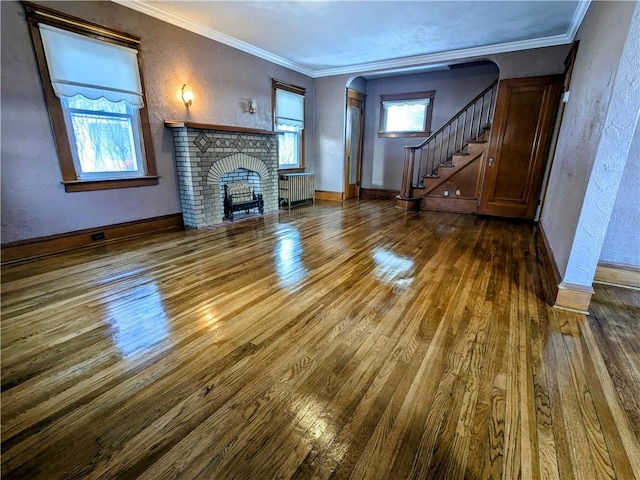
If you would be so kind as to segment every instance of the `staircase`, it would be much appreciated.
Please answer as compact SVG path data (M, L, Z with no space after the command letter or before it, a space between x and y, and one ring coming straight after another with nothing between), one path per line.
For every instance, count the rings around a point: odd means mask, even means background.
M406 146L402 186L397 204L403 208L430 207L427 196L434 195L438 188L451 182L454 177L473 177L473 172L460 173L466 169L478 170L479 160L488 144L490 125L493 119L498 80L496 80L471 101L439 129L418 146ZM436 193L438 197L448 196L452 199L461 196L460 190L456 188L451 192L445 189L442 193ZM467 188L466 198L472 199L477 189ZM464 179L465 186L472 180ZM453 207L444 210L456 211Z

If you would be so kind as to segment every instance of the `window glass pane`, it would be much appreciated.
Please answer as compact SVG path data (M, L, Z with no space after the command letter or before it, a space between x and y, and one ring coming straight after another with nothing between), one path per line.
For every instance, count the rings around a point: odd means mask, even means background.
M299 166L299 161L298 157L299 153L299 131L297 128L286 125L279 124L276 129L285 133L278 135L279 159L279 165L285 167L294 167Z
M72 144L75 148L75 155L80 176L108 175L116 173L120 174L143 175L140 165L141 155L138 120L138 111L124 102L111 102L103 98L96 100L91 100L79 95L63 101L67 114L68 122L73 132Z
M423 131L424 129L427 106L423 104L405 105L390 105L386 107L386 114L385 131L390 132L413 131Z

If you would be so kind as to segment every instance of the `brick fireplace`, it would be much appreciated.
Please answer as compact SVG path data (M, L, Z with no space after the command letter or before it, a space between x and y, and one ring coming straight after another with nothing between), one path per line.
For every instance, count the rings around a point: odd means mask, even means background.
M278 175L277 134L273 132L245 128L182 122L166 121L165 125L173 130L174 143L180 198L185 226L200 228L218 224L224 221L223 204L225 182L243 180L252 184L255 191L263 195L265 212L278 210Z

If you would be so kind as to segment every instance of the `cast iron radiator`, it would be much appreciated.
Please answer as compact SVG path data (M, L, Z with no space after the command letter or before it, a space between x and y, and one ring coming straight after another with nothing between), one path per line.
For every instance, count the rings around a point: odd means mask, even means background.
M279 197L281 206L287 206L290 210L292 206L299 204L308 202L315 203L315 194L314 173L292 173L290 174L282 174L279 178Z

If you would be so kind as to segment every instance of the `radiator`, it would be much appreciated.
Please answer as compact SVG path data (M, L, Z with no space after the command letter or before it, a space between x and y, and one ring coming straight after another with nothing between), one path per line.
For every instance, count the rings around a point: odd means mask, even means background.
M315 204L315 194L314 173L292 173L290 174L282 174L279 178L279 195L280 203L283 207L286 204L290 210L292 206L309 201Z

